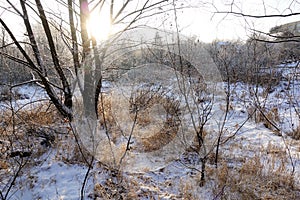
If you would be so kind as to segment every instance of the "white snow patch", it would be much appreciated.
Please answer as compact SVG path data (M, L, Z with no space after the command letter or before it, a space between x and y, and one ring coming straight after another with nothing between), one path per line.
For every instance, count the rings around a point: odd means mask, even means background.
M60 161L55 160L55 152L53 151L48 155L46 154L40 159L45 161L42 164L29 169L25 169L25 171L21 177L17 179L17 187L13 199L18 199L27 200L38 199L47 200L45 199L75 200L80 199L80 193L84 178L87 171L87 167L85 166L74 164L67 164ZM86 200L88 195L91 191L92 185L91 177L86 185L85 196Z

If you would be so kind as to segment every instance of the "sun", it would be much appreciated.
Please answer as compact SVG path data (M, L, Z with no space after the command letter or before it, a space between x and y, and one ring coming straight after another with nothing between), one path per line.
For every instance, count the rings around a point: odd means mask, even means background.
M98 13L92 12L94 13L91 13L87 24L87 28L89 32L90 36L94 37L97 41L103 41L109 38L111 32L112 26L110 22L109 14L107 13Z

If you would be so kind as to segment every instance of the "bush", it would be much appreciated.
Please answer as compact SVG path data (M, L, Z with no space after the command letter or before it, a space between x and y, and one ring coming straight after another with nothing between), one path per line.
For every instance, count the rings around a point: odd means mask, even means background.
M232 83L237 82L241 82L264 86L265 87L270 88L278 84L282 80L282 76L275 67L277 63L276 58L276 50L274 46L258 42L254 39L251 39L245 43L243 43L238 41L224 42L217 41L211 44L208 50L214 62L217 66L222 76L224 81L228 81Z

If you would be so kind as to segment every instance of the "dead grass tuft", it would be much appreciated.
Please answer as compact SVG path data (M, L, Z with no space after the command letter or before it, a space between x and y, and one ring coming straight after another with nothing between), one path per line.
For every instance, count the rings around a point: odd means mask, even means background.
M175 136L176 136L179 129L180 122L179 121L179 103L171 98L167 97L160 93L156 92L151 91L140 91L137 97L131 99L130 104L130 112L132 119L137 115L137 124L142 128L146 128L147 130L147 125L156 121L151 116L151 109L156 105L161 105L165 112L165 117L164 122L162 122L160 130L155 131L152 133L145 134L142 135L138 142L137 140L139 150L145 152L149 152L158 150L172 141Z
M19 120L28 124L33 124L40 125L40 126L53 124L58 121L61 120L60 116L54 106L55 105L49 104L42 104L30 109L26 110L22 110L17 113Z
M267 128L271 130L275 130L273 124L277 125L276 124L276 122L279 122L280 120L279 112L277 107L274 107L270 109L259 109L253 106L249 106L247 109L248 115L257 123L263 123L263 125Z
M216 195L225 188L224 192L222 194L223 199L274 199L278 200L285 199L300 199L300 189L295 186L294 177L288 171L286 165L286 159L283 155L280 162L278 162L278 156L271 155L271 161L266 163L262 161L262 157L256 155L252 158L247 159L243 165L239 168L229 168L225 162L221 163L216 171L210 171L211 176L216 177L218 181L215 189L214 190Z
M150 90L141 90L134 94L129 100L129 108L123 108L129 110L129 116L135 125L133 136L136 141L135 149L144 152L149 152L157 150L171 141L176 135L179 128L179 103L171 98L165 96L161 93L157 91L154 91ZM106 127L111 137L113 143L117 143L118 139L124 134L118 125L113 112L112 113L111 96L103 94L98 106L98 110L100 118L100 124ZM158 123L161 119L156 119L152 116L161 114L159 113L154 113L161 109L164 109L165 115L164 122Z
M31 160L34 158L40 157L48 148L54 144L56 131L61 120L60 116L52 104L42 103L44 104L32 105L30 108L29 106L19 110L12 110L8 109L0 111L3 117L0 120L0 146L1 158L6 159L9 165L14 163L10 163L10 158L14 158L14 160L21 160L25 157Z
M286 134L288 135L292 138L296 140L300 140L300 126L297 126L297 128Z
M101 181L101 183L96 183L94 186L93 199L104 199L108 200L121 199L140 199L144 197L147 197L152 196L151 191L141 190L141 185L136 181L133 178L125 176L119 171L118 171L111 169L106 169L109 170L106 175L107 175L107 177L105 181Z

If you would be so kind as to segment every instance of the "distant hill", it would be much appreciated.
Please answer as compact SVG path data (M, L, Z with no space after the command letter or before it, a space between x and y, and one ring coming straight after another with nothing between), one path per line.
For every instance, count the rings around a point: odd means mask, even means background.
M293 22L285 24L271 28L270 33L272 34L283 33L287 32L291 33L295 36L300 36L300 21L295 21L297 22Z

